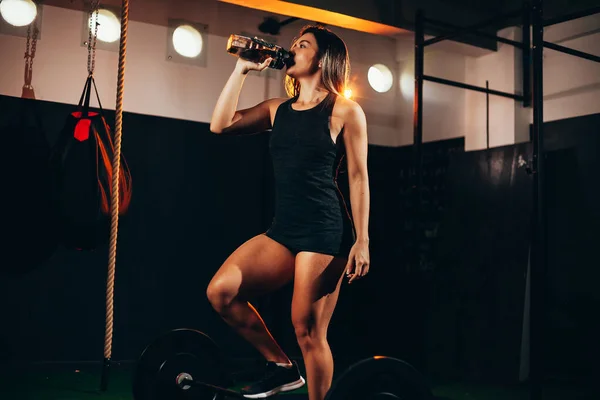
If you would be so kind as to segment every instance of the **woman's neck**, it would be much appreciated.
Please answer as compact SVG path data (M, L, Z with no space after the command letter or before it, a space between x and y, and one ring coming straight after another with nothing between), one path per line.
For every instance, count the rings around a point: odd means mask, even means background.
M313 88L312 89L301 86L300 92L298 96L297 103L309 105L309 104L313 104L320 103L329 93L329 91L323 87Z
M318 103L324 99L328 95L329 91L323 86L320 76L312 76L305 80L299 80L300 86L300 91L298 96L297 103L304 104L308 105Z

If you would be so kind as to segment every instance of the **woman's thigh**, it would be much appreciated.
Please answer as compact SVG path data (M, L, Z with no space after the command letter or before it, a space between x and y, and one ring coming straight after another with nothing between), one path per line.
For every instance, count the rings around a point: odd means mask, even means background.
M317 253L301 252L296 256L296 262L294 282L294 290L292 302L292 320L297 331L308 330L310 334L325 338L328 326L336 306L347 259Z
M211 294L246 300L266 294L279 288L290 282L294 277L294 269L295 259L293 254L284 246L263 234L260 234L248 240L239 247L227 258L211 280L207 291L210 299Z

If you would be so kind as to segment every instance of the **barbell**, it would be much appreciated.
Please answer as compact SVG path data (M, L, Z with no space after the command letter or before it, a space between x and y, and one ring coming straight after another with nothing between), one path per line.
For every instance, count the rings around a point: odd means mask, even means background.
M227 389L235 383L229 374L219 347L206 333L192 329L175 329L159 337L145 348L138 360L133 375L133 396L135 400L177 400L181 399L206 400L221 400L225 398L245 398L241 393ZM374 356L362 360L352 365L335 380L327 394L325 400L429 400L433 398L429 387L419 372L409 364L399 359L383 356Z

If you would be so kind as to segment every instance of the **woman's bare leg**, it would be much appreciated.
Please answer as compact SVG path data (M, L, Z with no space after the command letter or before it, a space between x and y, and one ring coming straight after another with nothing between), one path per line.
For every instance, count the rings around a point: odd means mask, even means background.
M281 287L293 279L295 259L293 254L285 247L265 235L261 234L247 241L231 254L213 277L207 288L207 296L213 307L229 325L248 341L269 361L273 361L277 363L290 363L289 359L272 336L256 309L250 304L249 299L268 293Z
M293 297L292 304L292 320L299 346L302 352L307 376L309 400L323 400L332 383L334 366L332 354L327 339L327 330L337 302L341 285L344 270L347 260L317 253L302 252L297 255Z

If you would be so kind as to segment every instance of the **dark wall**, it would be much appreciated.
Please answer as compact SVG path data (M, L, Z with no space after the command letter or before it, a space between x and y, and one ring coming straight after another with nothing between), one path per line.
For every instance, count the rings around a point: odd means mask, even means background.
M214 337L235 357L256 357L257 353L238 337L215 315L205 298L206 285L223 260L243 241L267 228L272 212L272 172L267 150L268 133L246 137L224 137L210 134L207 124L125 113L122 150L133 176L133 200L128 213L120 218L115 291L114 359L134 359L148 342L164 331L183 326L201 329ZM104 334L104 301L108 249L104 245L93 252L80 252L59 247L39 263L23 255L32 254L46 242L40 238L32 239L27 233L49 225L35 208L47 197L40 188L34 196L26 196L21 189L11 200L16 211L10 225L24 233L2 242L14 262L4 268L13 274L3 275L0 289L4 320L13 328L0 332L0 360L43 361L101 360ZM422 357L423 321L422 303L415 303L414 295L424 300L427 294L416 283L421 281L419 269L411 265L410 254L417 244L411 238L416 227L410 221L412 203L410 171L413 153L410 147L391 149L371 145L369 163L372 196L371 239L372 269L368 279L351 286L345 284L328 333L335 359L352 361L378 353L406 359L417 364ZM34 153L32 144L36 118L29 114L22 124L17 114L23 105L37 106L42 136L52 145L74 106L40 101L28 102L18 98L0 97L2 135L11 139L12 159L8 164L33 165L37 168L11 169L19 174L13 181L28 182L42 170L44 152ZM300 357L290 320L291 285L267 298L259 299L256 304L278 340L293 357ZM428 148L463 148L464 140L425 146L425 155L434 154ZM447 156L437 156L438 163L447 163ZM113 113L108 111L107 122L112 123Z
M531 142L492 149L452 154L445 183L448 188L443 202L445 206L434 251L435 267L427 286L431 292L427 334L427 369L431 375L446 378L508 382L516 382L519 377L524 300L531 228L532 179L522 162L531 158ZM600 303L597 286L600 277L597 244L599 240L600 161L598 157L600 146L600 114L545 123L544 127L546 156L547 264L544 340L544 360L545 376L550 379L589 382L600 373L597 362L600 349L595 343L600 335L600 324L595 316Z
M600 293L597 286L600 281L600 258L597 251L600 237L600 116L596 114L546 123L544 128L548 153L547 162L548 251L547 310L546 343L547 349L545 362L548 376L560 379L564 378L594 380L600 375L600 368L597 361L600 357L600 348L597 344L600 333L600 323L597 317L600 306Z
M514 381L518 378L524 304L526 270L528 263L531 223L532 179L520 161L530 159L530 144L521 144L491 149L456 154L451 158L447 181L446 209L443 214L435 255L437 267L431 277L432 294L428 343L429 366L432 372L440 376L481 380Z
M423 181L421 203L414 201L413 147L389 148L369 145L369 167L371 190L371 271L368 278L352 286L344 285L329 331L329 340L336 360L351 362L377 353L409 360L429 376L514 381L518 375L525 276L529 244L531 180L520 160L529 158L530 144L465 153L463 138L424 144L423 149ZM205 298L205 286L227 256L246 239L267 229L273 208L271 164L267 149L268 133L244 137L227 137L210 134L208 124L125 113L122 148L133 177L133 201L128 213L120 218L116 275L113 359L132 360L156 336L175 327L195 327L214 337L233 357L258 359L258 354L216 316ZM0 128L6 150L3 156L5 228L0 296L5 329L0 330L0 361L40 361L101 360L103 355L105 286L108 250L105 245L90 253L64 249L53 241L43 174L44 138L52 145L74 106L0 96ZM599 304L593 283L598 275L594 244L598 242L598 205L597 115L547 124L549 197L550 287L552 295L549 344L555 346L548 364L555 374L564 372L564 361L580 363L598 356L586 344L599 333L588 317ZM292 357L300 357L290 320L291 285L255 302L276 337ZM32 115L20 123L19 110L24 105L36 105L42 130L36 129ZM112 124L114 112L106 112L107 120Z
M223 261L240 243L268 228L273 207L271 166L267 151L268 133L244 137L225 137L210 134L207 124L125 113L122 150L133 176L133 199L128 213L120 218L115 290L114 359L134 359L148 342L166 330L185 326L200 329L215 337L234 357L256 357L257 353L244 342L215 315L205 298L205 287ZM58 247L35 258L26 257L50 241L46 235L32 239L28 232L53 230L38 208L47 196L40 181L44 152L31 150L41 148L45 137L49 145L53 144L74 106L40 101L28 102L18 98L0 97L2 135L10 139L11 157L5 170L14 172L14 182L31 182L36 175L35 196L23 189L13 192L11 229L22 233L3 241L7 256L15 261L5 265L0 288L0 300L5 322L13 328L0 332L0 361L43 361L98 360L102 358L104 331L104 304L108 249L103 245L93 252L82 252ZM409 237L411 226L397 230L410 208L398 207L397 199L406 198L410 185L407 175L410 164L410 148L389 149L370 146L370 165L372 180L372 269L369 279L351 286L345 285L328 335L336 358L353 361L377 353L411 359L414 350L415 324L411 319L417 312L411 300L415 288L407 277L405 249L398 252L398 237ZM291 289L289 285L268 298L258 299L256 304L279 341L294 358L300 356L290 320ZM28 113L22 124L18 115L23 106L36 106L40 124ZM112 124L114 113L107 111L107 121ZM399 317L405 329L397 330ZM36 131L40 139L32 144Z
M235 340L209 307L205 295L205 289L212 275L231 251L248 238L265 230L269 209L264 207L269 176L266 152L267 134L235 138L212 135L207 124L142 115L125 113L122 149L133 176L133 199L128 213L120 218L116 272L113 358L118 359L133 359L152 338L168 329L185 326L202 329L231 343L233 351L248 355L249 348ZM26 275L17 272L27 270L28 254L45 243L41 240L33 241L27 232L35 232L41 225L38 220L25 219L44 201L44 191L35 192L36 199L7 185L4 199L10 201L10 227L20 227L21 235L10 235L3 241L4 269L14 273L0 281L0 302L6 327L0 334L0 359L47 361L82 360L97 360L102 358L104 330L104 304L108 251L106 244L91 252L70 251L59 246L51 256ZM29 182L36 171L26 167L44 152L31 153L32 128L26 133L14 126L23 100L0 96L2 138L11 136L10 149L5 149L5 171L17 182ZM53 144L74 106L38 101L37 112L49 144ZM114 122L114 112L106 111L107 122ZM27 116L25 126L34 125L32 116Z

